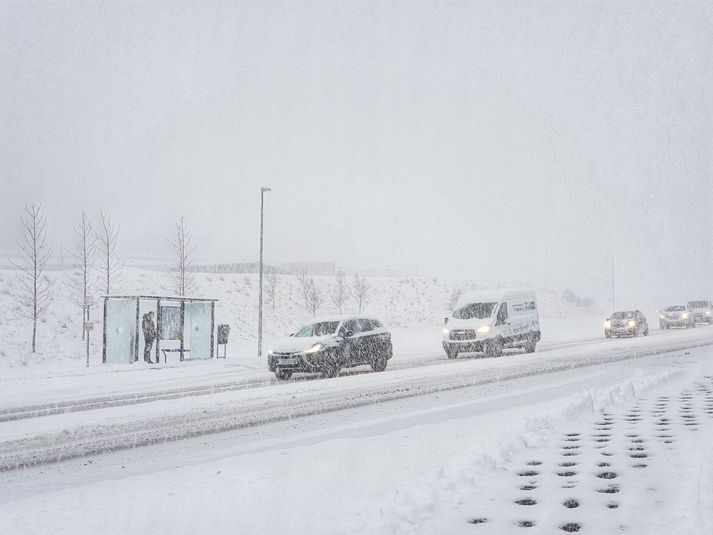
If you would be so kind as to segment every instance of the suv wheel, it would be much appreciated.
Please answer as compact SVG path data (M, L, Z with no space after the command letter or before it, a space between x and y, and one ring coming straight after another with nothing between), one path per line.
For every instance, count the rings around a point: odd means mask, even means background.
M278 380L286 380L290 379L293 373L291 370L282 370L278 368L274 371L275 375Z
M374 372L381 372L385 370L387 366L387 358L382 356L375 359L371 362L371 367Z
M502 339L498 338L496 339L491 339L486 341L484 345L484 352L487 357L498 357L502 356L503 352L503 344Z
M536 348L536 341L534 335L530 334L527 338L524 348L525 352L527 353L531 353L535 352Z
M458 355L458 350L456 349L446 349L446 354L448 359L456 359Z

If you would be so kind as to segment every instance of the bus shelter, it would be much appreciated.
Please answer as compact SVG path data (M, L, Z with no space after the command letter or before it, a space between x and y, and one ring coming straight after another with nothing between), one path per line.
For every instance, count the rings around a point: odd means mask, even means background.
M155 361L159 362L161 355L172 360L199 360L212 358L214 353L215 299L140 295L136 296L105 296L103 310L103 342L102 363L132 363L138 360L144 348L144 338L141 326L143 315L151 311L155 313L156 338L155 343Z

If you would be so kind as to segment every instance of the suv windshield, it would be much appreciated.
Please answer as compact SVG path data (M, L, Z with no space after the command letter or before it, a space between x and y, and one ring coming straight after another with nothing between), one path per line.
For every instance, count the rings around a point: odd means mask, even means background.
M458 309L453 313L453 317L457 319L470 319L474 318L481 319L489 318L491 315L496 303L472 303Z
M339 322L322 322L303 326L300 330L295 333L293 337L302 337L323 336L333 334L336 332Z
M710 305L708 301L691 301L688 303L690 307L695 308L706 308Z
M635 314L634 313L633 311L624 311L620 312L617 312L613 313L611 317L614 319L618 319L633 318Z
M672 312L675 311L685 311L687 307L680 305L676 306L671 306L666 309L666 311Z

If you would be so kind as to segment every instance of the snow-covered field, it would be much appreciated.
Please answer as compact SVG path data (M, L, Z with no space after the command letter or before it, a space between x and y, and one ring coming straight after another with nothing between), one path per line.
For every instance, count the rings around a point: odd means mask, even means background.
M520 533L529 524L533 533L561 532L561 527L592 533L708 533L712 528L710 506L712 465L705 445L713 436L713 366L711 345L662 353L665 346L712 344L713 329L649 337L650 355L635 346L623 349L607 344L491 359L481 359L310 382L298 382L173 402L159 401L141 405L1 423L5 444L21 436L74 430L99 424L110 431L132 422L164 419L168 427L175 428L174 416L192 426L205 411L240 417L243 408L252 415L266 414L278 406L292 416L223 432L6 472L0 476L0 531L10 533L326 533ZM360 403L359 395L377 399L379 403Z

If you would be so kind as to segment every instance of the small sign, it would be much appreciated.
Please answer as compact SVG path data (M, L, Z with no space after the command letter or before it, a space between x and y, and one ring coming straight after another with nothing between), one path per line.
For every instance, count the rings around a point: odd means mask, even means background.
M92 322L85 322L84 325L84 330L87 332L93 331L94 329L94 323Z

